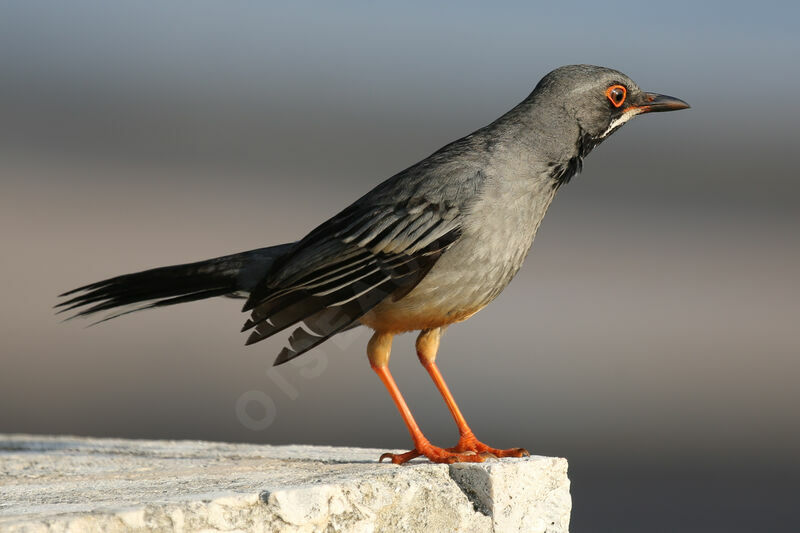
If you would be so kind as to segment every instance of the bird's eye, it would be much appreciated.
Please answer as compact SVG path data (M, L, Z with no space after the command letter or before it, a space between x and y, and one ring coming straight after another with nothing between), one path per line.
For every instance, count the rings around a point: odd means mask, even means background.
M625 87L621 85L611 85L606 91L606 95L608 99L615 108L619 108L624 102L626 98L627 91Z

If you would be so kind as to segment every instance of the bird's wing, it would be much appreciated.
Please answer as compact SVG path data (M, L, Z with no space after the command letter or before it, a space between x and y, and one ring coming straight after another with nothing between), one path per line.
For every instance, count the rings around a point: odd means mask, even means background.
M291 348L284 348L275 363L280 364L316 346L331 336L354 325L358 319L388 296L399 298L408 293L427 273L442 253L459 237L461 220L459 209L446 203L417 199L412 201L368 205L364 202L356 203L315 230L299 243L253 292L244 308L252 313L243 330L253 330L246 343L253 344L303 320L310 331L299 327L290 338Z

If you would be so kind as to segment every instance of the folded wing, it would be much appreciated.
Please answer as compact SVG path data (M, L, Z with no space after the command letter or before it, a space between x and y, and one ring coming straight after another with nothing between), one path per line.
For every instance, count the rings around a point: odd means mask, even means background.
M300 322L304 325L296 329L289 338L289 346L282 350L275 362L281 364L317 346L335 334L358 325L358 319L388 297L401 298L417 285L447 248L457 240L460 234L460 215L457 209L445 204L418 199L412 202L364 206L356 203L312 232L277 264L251 294L244 310L251 310L251 318L244 324L243 331L252 330L246 344L258 342Z

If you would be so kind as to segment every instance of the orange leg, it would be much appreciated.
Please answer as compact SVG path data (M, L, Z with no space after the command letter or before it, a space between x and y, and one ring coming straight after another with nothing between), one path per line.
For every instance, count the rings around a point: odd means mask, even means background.
M491 447L477 440L458 407L435 362L441 335L441 328L431 330L426 330L421 333L417 341L417 352L420 361L436 385L457 425L460 436L458 444L449 450L459 452L471 451L476 453L487 454L497 457L520 457L531 454L523 448L499 449Z
M392 335L376 333L368 343L368 356L372 367L386 387L397 407L411 435L414 445L414 450L403 454L384 453L380 458L380 462L387 458L396 464L401 464L420 456L424 456L433 462L442 463L467 462L482 462L485 457L470 450L448 450L433 446L424 436L412 415L395 382L388 368L388 362L391 346Z

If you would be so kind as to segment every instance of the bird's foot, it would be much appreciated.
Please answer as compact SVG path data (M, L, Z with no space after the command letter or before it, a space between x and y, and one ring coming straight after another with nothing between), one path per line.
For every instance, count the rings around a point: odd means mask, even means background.
M395 464L403 464L415 458L423 456L432 462L450 464L460 462L482 462L487 458L493 457L493 454L467 450L443 449L426 443L408 452L400 454L388 453L388 452L381 455L378 462L383 462L384 459L388 459Z
M470 432L461 436L457 445L447 450L457 453L464 453L471 452L488 457L500 458L505 457L517 457L530 456L530 453L524 448L498 449L489 446L477 440L473 434Z

